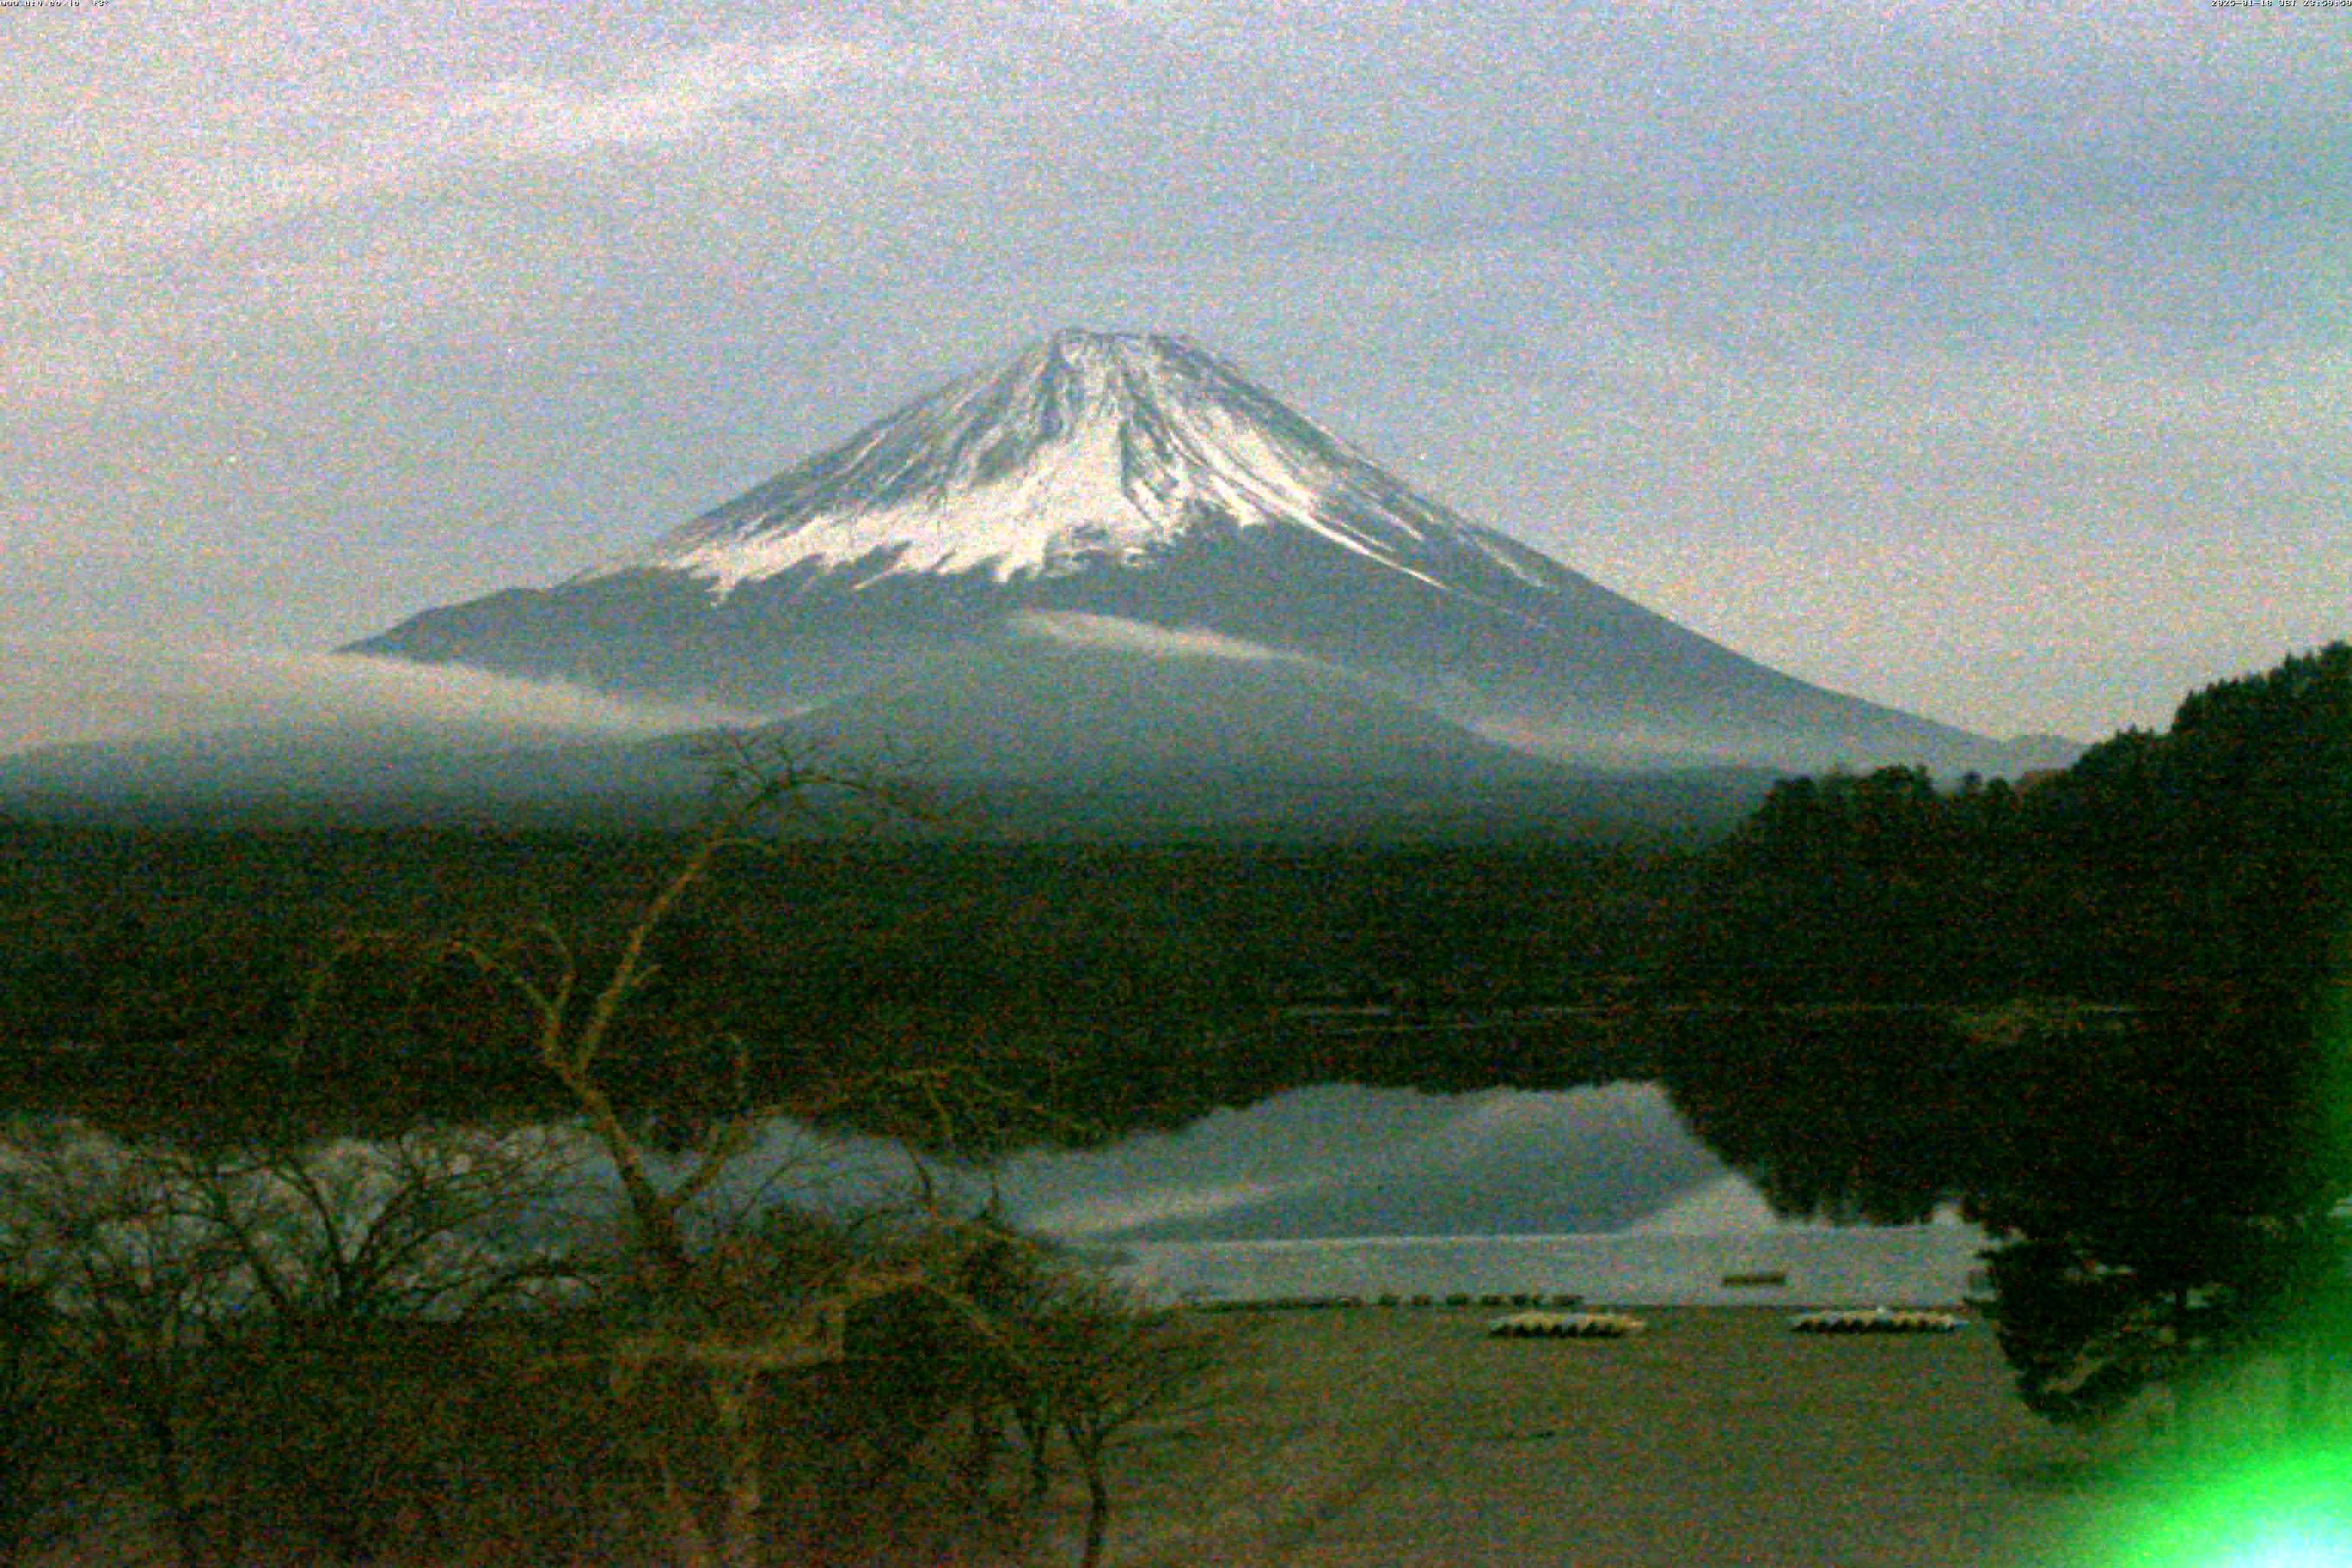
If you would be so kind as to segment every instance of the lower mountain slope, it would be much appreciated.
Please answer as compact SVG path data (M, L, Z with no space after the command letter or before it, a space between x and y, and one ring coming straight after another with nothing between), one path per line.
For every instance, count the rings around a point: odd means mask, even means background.
M1249 653L1167 657L1007 631L948 657L908 660L876 686L751 733L797 756L933 786L949 809L941 823L890 829L985 837L1111 839L1238 837L1314 840L1685 837L1726 829L1761 796L1772 775L1737 769L1629 775L1584 772L1493 743L1384 691L1309 661ZM690 821L709 788L709 734L642 741L487 742L481 734L345 734L328 728L283 726L52 748L0 760L0 812L41 818L182 825L468 823L625 828Z

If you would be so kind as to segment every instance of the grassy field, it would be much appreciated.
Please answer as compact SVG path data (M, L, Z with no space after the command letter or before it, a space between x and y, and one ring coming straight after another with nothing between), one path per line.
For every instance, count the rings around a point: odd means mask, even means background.
M1790 1334L1778 1310L1689 1309L1644 1311L1648 1335L1614 1342L1488 1340L1484 1311L1365 1309L1230 1315L1242 1345L1233 1369L1194 1415L1171 1423L1122 1466L1131 1480L1112 1535L1112 1561L1134 1568L1227 1563L1339 1568L1548 1564L1562 1568L1953 1568L2065 1562L2057 1537L2097 1513L2105 1489L2088 1481L2102 1457L2029 1415L2016 1400L1989 1328L1973 1322L1957 1334L1818 1337Z

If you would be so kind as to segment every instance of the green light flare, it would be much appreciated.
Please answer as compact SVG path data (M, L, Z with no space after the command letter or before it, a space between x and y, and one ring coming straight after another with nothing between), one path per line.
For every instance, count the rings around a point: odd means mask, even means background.
M2310 1532L2297 1528L2274 1531L2231 1554L2216 1568L2342 1568L2352 1562L2352 1536L2335 1531Z
M2352 1444L2334 1442L2317 1447L2275 1455L2213 1478L2189 1481L2145 1510L2113 1556L2095 1560L2117 1568L2352 1568Z
M2273 1448L2195 1475L2177 1477L2127 1530L2115 1556L2091 1560L2111 1568L2352 1568L2352 1433L2346 1433L2341 1408L2322 1414L2336 1427L2318 1441ZM2326 1158L2341 1182L2352 1152L2352 925L2336 942L2335 974L2314 1014L2318 1058L2315 1087L2326 1099ZM2344 1326L2320 1329L2315 1353L2323 1358L2342 1356L2347 1347ZM2339 1297L2311 1304L2326 1319L2346 1310Z

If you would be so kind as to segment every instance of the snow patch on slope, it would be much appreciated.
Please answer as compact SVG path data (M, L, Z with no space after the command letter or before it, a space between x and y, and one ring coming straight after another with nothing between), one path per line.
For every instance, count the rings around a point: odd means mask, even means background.
M709 580L718 595L808 563L828 571L882 556L887 563L858 586L904 573L939 574L984 568L1000 584L1017 575L1047 572L1087 552L1132 558L1171 535L1167 519L1149 512L1122 485L1116 413L1096 407L1077 431L1036 451L1034 458L1002 479L960 489L940 487L905 502L824 512L789 529L714 538L670 557L667 563Z

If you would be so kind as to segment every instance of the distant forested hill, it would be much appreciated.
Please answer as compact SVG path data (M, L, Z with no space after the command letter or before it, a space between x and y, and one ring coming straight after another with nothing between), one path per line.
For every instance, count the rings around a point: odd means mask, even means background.
M627 1037L648 1096L710 1076L709 1041L737 1037L780 1073L819 1050L832 1059L968 1060L1024 1091L1084 1106L1096 1117L1158 1123L1340 1072L1327 1018L1444 1019L1622 995L1662 967L1690 862L1681 857L1566 847L1108 846L785 841L730 855L656 934L658 977L633 1011ZM681 848L678 836L436 830L146 831L22 825L0 833L0 1072L47 1102L134 1093L168 1080L208 1101L279 1091L299 1036L304 1092L346 1103L469 1109L546 1094L515 999L432 948L444 936L521 940L540 921L566 934L593 978ZM1381 1041L1388 1072L1410 1079L1420 1053L1433 1079L1473 1086L1499 1067L1496 1039L1432 1029Z

